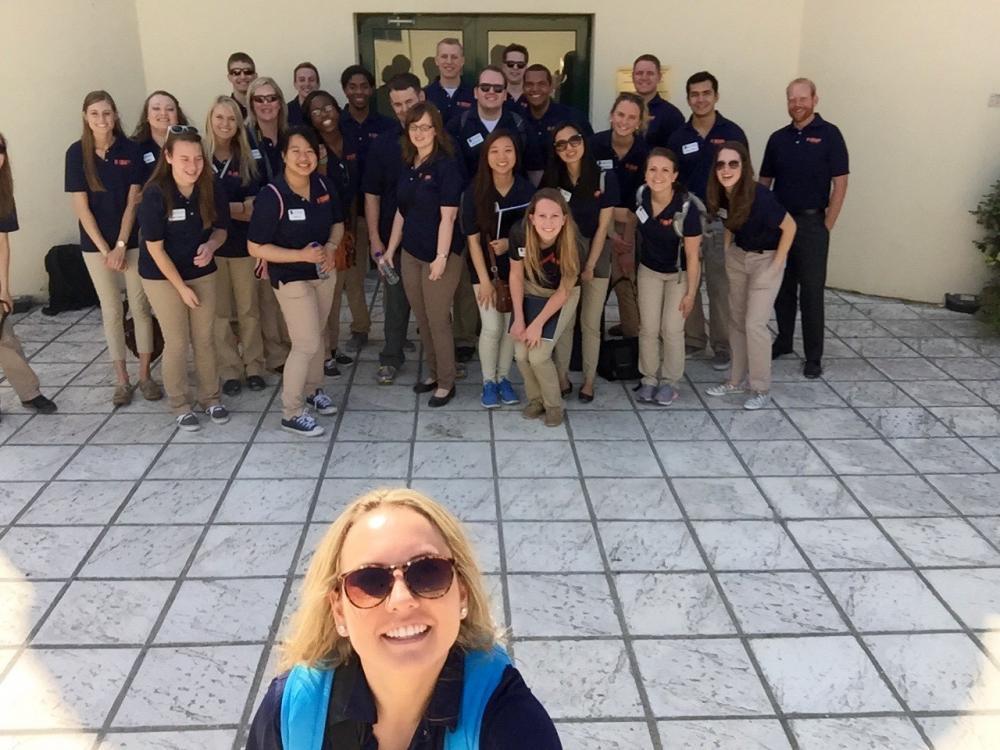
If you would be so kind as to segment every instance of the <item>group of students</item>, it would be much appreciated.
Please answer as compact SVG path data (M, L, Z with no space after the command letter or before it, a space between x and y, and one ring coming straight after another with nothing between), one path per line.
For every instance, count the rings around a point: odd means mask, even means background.
M821 373L826 247L846 192L847 152L838 129L815 114L816 88L808 79L795 79L786 90L792 123L770 137L758 183L742 128L718 113L719 81L704 70L686 80L690 120L659 96L660 60L643 54L632 65L636 93L621 93L611 106L608 129L595 133L583 115L553 100L553 74L517 43L504 49L502 66L486 66L472 88L463 83L464 52L458 39L443 39L436 48L440 77L424 89L412 73L397 74L386 85L395 120L373 111L374 77L356 64L340 76L347 108L320 86L316 66L302 62L292 73L297 96L288 102L273 78L258 77L251 56L236 52L227 60L232 92L213 101L202 132L190 125L174 95L158 90L146 98L133 138L126 137L111 94L96 90L83 99L83 136L66 151L66 185L79 223L85 263L98 293L109 350L117 374L114 405L128 404L136 388L149 401L167 395L180 429L197 430L204 415L217 424L230 419L221 397L264 388L267 369L283 372L281 428L307 437L324 434L315 416L337 413L322 380L353 360L339 346L340 299L346 294L352 317L350 351L366 345L370 323L363 292L369 255L382 276L385 335L376 380L391 385L405 359L410 312L417 321L426 367L415 388L433 408L449 403L476 342L483 375L482 406L490 408L521 403L508 375L516 360L525 384L524 417L560 425L577 320L583 373L577 398L593 401L606 300L613 289L622 319L614 334L639 337L640 400L667 406L677 398L687 356L711 349L713 365L730 376L707 395L748 394L743 406L760 409L769 402L771 358L789 352L800 293L807 378ZM137 383L127 373L119 275L123 273L140 356ZM150 376L154 312L163 331L163 390ZM198 393L189 394L186 363L189 349L194 353ZM773 344L766 324L777 297L779 336ZM703 274L710 302L707 333L700 292ZM39 397L34 386L18 390L24 402ZM791 253L800 224L809 229Z

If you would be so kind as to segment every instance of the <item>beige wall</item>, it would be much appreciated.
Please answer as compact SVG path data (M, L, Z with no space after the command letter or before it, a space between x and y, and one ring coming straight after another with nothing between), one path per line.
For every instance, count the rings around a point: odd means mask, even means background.
M708 68L720 78L720 111L744 126L757 164L768 134L787 120L782 87L800 72L818 79L822 113L843 128L852 154L853 171L847 207L834 238L830 284L873 293L937 301L946 290L979 291L983 268L970 242L976 227L966 213L1000 168L1000 110L984 107L991 86L1000 91L1000 82L988 80L1000 63L986 34L1000 24L1000 4L989 0L923 3L919 12L903 1L822 3L817 0L724 0L715 4L657 3L609 4L592 0L549 0L542 9L535 0L507 0L504 13L593 13L594 25L592 120L601 129L614 94L614 72L641 52L654 51L671 69L671 89L681 93L687 75ZM226 91L225 58L238 47L254 55L259 73L274 75L290 97L292 66L305 58L319 66L324 85L339 94L339 71L357 58L354 14L360 7L337 0L300 0L278 19L272 2L246 0L238 5L200 0L44 0L28 14L20 0L0 0L6 20L0 32L6 59L17 61L0 69L4 102L0 124L12 141L23 230L14 238L16 291L35 293L46 285L40 256L49 245L74 238L74 224L62 192L62 150L79 134L74 112L85 90L102 85L116 94L131 125L144 92L158 87L172 91L200 127L210 98ZM39 80L49 81L60 117L39 127L38 111L11 106L10 102L39 102ZM418 12L469 12L469 0L420 0L409 7ZM98 64L98 39L115 38L116 60L110 67ZM363 12L399 12L399 0L370 0ZM888 70L898 80L877 82L869 70ZM52 39L60 39L59 55L40 56ZM934 190L910 187L931 174ZM43 142L59 144L46 152L37 146ZM929 113L944 110L949 114L932 120Z

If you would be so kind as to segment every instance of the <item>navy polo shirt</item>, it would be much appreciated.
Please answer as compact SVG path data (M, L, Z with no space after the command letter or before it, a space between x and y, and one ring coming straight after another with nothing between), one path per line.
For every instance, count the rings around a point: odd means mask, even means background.
M757 252L775 250L781 238L780 225L787 213L785 207L780 204L773 193L763 185L757 184L753 203L750 214L745 222L734 234L734 243L743 250Z
M404 167L401 146L402 129L397 120L396 126L382 134L373 142L362 177L362 192L380 197L379 234L383 243L388 243L397 206L397 186Z
M633 140L633 144L623 158L619 158L612 145L612 130L605 130L594 135L590 141L590 152L604 172L613 171L617 178L620 196L618 206L634 210L636 191L644 183L644 169L650 148L643 139L637 135Z
M223 190L213 190L216 217L211 226L205 229L199 209L199 191L196 185L190 197L186 199L175 187L172 199L172 207L168 212L164 196L159 185L154 184L145 188L138 212L138 220L141 235L138 271L142 278L152 280L166 280L145 244L152 241L162 241L166 253L174 264L181 278L185 280L197 279L212 273L217 269L214 259L205 267L194 266L194 260L198 247L208 240L214 229L229 229L230 217L227 198Z
M641 264L658 273L675 273L679 270L686 270L686 256L674 226L675 215L682 211L685 194L675 190L673 200L658 214L653 214L651 190L643 188L641 199L636 208L637 228L642 242ZM698 208L691 203L682 228L685 237L697 237L703 233Z
M477 171L482 146L486 138L491 134L481 120L477 107L467 112L457 112L446 128L456 142L464 165L464 176L470 183ZM515 139L519 152L524 156L528 143L525 115L506 109L501 109L501 114L492 132L504 130L511 134Z
M137 143L140 155L139 164L139 169L141 180L140 184L144 185L151 176L159 159L161 152L161 148L152 137L143 141Z
M11 213L5 216L0 216L0 232L5 233L13 232L19 230L18 220L15 206L12 210Z
M343 161L327 147L326 149L327 159L325 167L325 175L328 179L328 185L336 190L342 206L346 215L357 193L360 180L358 173L358 162L355 155L345 153Z
M704 201L706 197L708 179L714 166L716 154L720 146L727 141L737 141L749 145L744 131L735 123L716 112L715 123L704 139L692 125L693 118L684 123L669 139L669 148L677 155L679 162L680 181L688 189Z
M471 186L466 189L462 195L460 217L462 232L466 237L482 233L486 236L481 237L484 260L491 277L489 254L485 245L491 240L509 237L512 226L523 218L526 208L536 189L528 179L519 175L515 175L513 184L506 195L499 195L496 203L492 221L489 227L480 227L476 210L475 189ZM509 277L509 251L496 256L498 275L505 282ZM500 225L500 236L496 236L498 214L495 208L512 210L503 212ZM473 280L478 280L469 254L467 260Z
M463 184L462 171L457 159L437 152L418 167L404 167L397 186L398 209L404 218L402 244L403 249L418 259L427 262L433 262L437 256L438 232L441 219L440 207L459 207ZM450 253L460 253L463 245L462 231L456 220L450 249Z
M313 242L323 245L328 242L333 225L344 221L343 210L335 188L314 172L310 177L310 199L305 200L290 188L282 174L269 186L262 189L255 200L254 209L248 231L248 240L258 244L272 244L287 249L303 249ZM276 263L268 261L268 273L272 287L277 288L283 283L318 279L315 262Z
M574 124L587 139L593 135L593 130L587 118L574 109L555 101L550 100L548 107L543 115L536 119L527 105L521 110L525 117L528 136L528 147L525 156L525 168L530 171L542 170L546 167L553 141L554 131L557 125L567 122Z
M450 97L448 93L440 83L440 78L437 79L424 88L425 99L435 105L442 115L443 122L448 123L455 113L469 110L476 107L473 88L462 83Z
M132 185L142 185L142 179L139 167L140 157L137 145L129 139L117 136L102 159L94 153L94 159L96 171L105 189L98 192L90 191L84 171L82 144L78 140L67 149L65 160L65 193L86 192L90 210L94 216L101 234L109 246L113 248L117 241L123 215L127 207L129 191ZM98 252L97 248L80 224L79 228L81 249L85 252ZM127 246L136 247L137 232L134 226Z
M234 154L233 158L227 162L223 162L213 157L212 166L216 179L215 185L217 192L222 192L229 203L242 203L248 198L257 194L259 190L259 179L251 180L249 184L244 185L240 176L238 156ZM248 257L247 242L247 231L249 223L241 220L231 219L225 243L216 251L215 256L235 258Z
M393 128L394 124L398 122L395 118L389 118L371 109L365 119L359 123L350 113L346 107L339 120L339 125L344 141L345 158L351 154L357 160L359 171L363 172L372 142L382 133Z
M251 155L258 163L262 185L275 180L283 174L284 165L281 153L277 145L268 138L258 134L248 126L247 132L251 148Z
M664 99L657 92L647 104L647 110L649 114L649 119L645 136L646 141L650 148L657 147L667 147L671 136L684 125L685 119L682 113L676 106Z
M848 150L839 128L815 114L813 120L800 131L792 123L774 132L769 138L760 170L760 176L774 179L773 189L780 203L792 213L813 209L824 210L828 207L832 178L849 173Z
M307 124L309 123L302 109L302 105L297 95L287 104L287 121L289 127Z
M592 239L598 229L600 218L600 213L604 208L615 207L619 204L620 198L619 189L616 175L613 171L602 172L603 182L603 190L599 189L593 192L585 191L579 183L574 187L566 176L560 184L551 186L560 190L568 202L574 219L580 232L588 241Z

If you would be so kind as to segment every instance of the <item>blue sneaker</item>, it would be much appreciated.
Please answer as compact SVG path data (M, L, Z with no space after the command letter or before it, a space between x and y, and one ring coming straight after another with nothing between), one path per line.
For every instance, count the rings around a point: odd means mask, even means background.
M484 408L491 409L500 408L500 401L497 383L490 381L486 381L483 386L481 403Z
M306 398L306 403L318 413L324 416L331 416L337 414L337 408L330 397L321 389L317 389L313 395Z
M297 434L307 437L315 437L322 436L325 431L310 414L305 412L292 419L282 419L281 424L282 429L293 434Z
M509 380L506 378L502 378L499 382L498 387L500 400L505 405L514 405L520 403L520 399Z

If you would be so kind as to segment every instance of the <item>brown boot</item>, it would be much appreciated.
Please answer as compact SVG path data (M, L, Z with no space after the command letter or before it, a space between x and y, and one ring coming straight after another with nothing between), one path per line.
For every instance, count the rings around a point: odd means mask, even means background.
M544 420L544 424L549 427L556 427L563 423L563 409L560 407L549 407L545 409Z
M540 400L531 400L522 411L522 416L526 419L536 419L546 413L546 409Z

